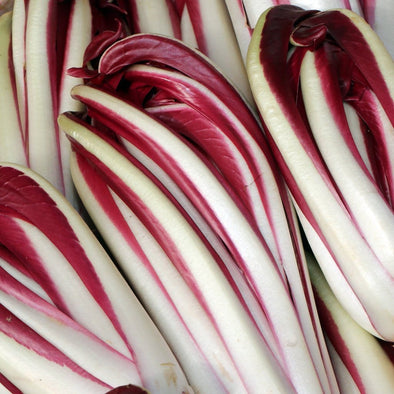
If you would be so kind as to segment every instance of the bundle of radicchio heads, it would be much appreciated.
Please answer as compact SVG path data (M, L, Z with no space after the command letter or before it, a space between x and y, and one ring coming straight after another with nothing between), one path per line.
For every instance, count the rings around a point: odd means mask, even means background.
M311 6L305 2L286 2L218 0L117 0L16 0L0 3L0 389L12 393L363 393L392 393L394 389L393 345L394 339L394 177L394 74L391 19L394 9L384 1L324 2Z

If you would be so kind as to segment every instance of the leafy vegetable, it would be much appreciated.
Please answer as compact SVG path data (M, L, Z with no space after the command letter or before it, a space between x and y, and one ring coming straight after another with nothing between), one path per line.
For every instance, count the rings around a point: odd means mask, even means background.
M269 10L263 14L255 30L248 57L248 70L256 101L270 137L271 144L295 202L309 242L333 291L356 321L372 333L388 340L393 340L391 307L393 298L392 273L392 260L393 212L390 203L369 174L356 148L348 128L342 102L341 74L350 70L351 84L347 79L345 87L352 87L361 81L365 90L374 92L389 118L393 103L392 86L393 64L389 55L373 31L362 19L350 11L338 10L323 12L309 12L288 5ZM300 74L290 77L296 81L300 80L300 91L292 89L292 83L285 83L283 77L287 71L288 44L296 45L295 52L302 51ZM360 40L370 59L367 67L361 63ZM381 131L371 130L377 141L382 142ZM384 133L391 134L392 123ZM354 99L350 91L349 103ZM342 69L345 64L351 68Z
M1 242L10 252L18 258L60 311L67 315L124 356L132 360L136 367L137 372L129 376L136 385L142 385L150 390L159 390L165 392L187 392L188 386L179 365L165 341L125 281L116 267L80 216L54 187L41 177L29 170L13 165L1 165L0 170ZM169 372L174 379L168 380Z

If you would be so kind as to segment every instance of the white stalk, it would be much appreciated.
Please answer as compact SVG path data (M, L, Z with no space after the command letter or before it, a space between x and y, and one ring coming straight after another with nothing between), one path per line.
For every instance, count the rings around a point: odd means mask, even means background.
M15 76L15 83L19 116L23 138L25 141L27 138L27 108L26 85L25 74L26 54L25 50L26 26L27 11L26 6L26 0L14 0L14 3L12 13L12 41L11 39L13 64Z
M27 165L23 136L20 123L16 97L15 97L12 84L11 75L13 71L10 67L11 27L12 29L12 13L8 12L0 16L0 142L0 161L8 161L23 165Z
M177 37L178 33L174 29L173 21L170 14L166 0L134 0L129 3L134 3L136 10L136 20L138 29L138 33L153 33L162 34L171 37Z
M384 0L363 0L362 3L363 3L365 19L371 26L383 42L391 56L394 57L394 42L392 32L392 21L394 17L394 9L391 3Z
M55 120L56 102L54 88L52 79L55 71L49 57L54 56L49 47L48 42L54 32L49 29L48 23L54 16L50 14L56 7L54 0L30 0L27 17L26 32L26 78L28 117L28 144L29 166L47 179L60 191L64 193L64 186L61 172L59 156L58 131Z
M214 62L242 93L249 103L253 105L253 100L247 78L245 67L229 14L224 1L220 0L193 0L199 9L201 19L197 21L192 21L192 23L200 23L199 29L203 32L203 40L206 44L206 48L198 48L203 52ZM186 1L186 9L188 1Z
M233 26L234 32L236 37L243 61L246 63L246 59L248 47L250 42L253 30L253 27L250 25L246 11L243 5L244 2L237 0L225 0L226 6Z
M73 0L71 6L70 10L64 61L61 73L61 79L59 91L59 99L58 114L68 111L83 111L83 105L79 102L71 97L71 91L72 87L83 82L82 79L73 77L67 74L67 70L72 67L82 67L84 51L90 42L92 37L92 14L89 0ZM60 133L59 138L61 167L64 184L65 197L71 202L73 206L77 207L77 198L69 170L70 144L64 133Z
M185 3L180 17L180 19L181 37L183 42L190 46L194 48L198 48L198 45L195 33L193 27L189 12L187 7Z
M361 120L356 110L348 103L344 103L344 108L347 119L348 125L354 141L361 157L367 168L372 177L373 174L371 164L366 147L365 139L361 127Z
M290 4L306 9L313 9L321 11L337 8L344 8L351 9L356 12L362 15L362 10L358 0L316 0L290 0Z

